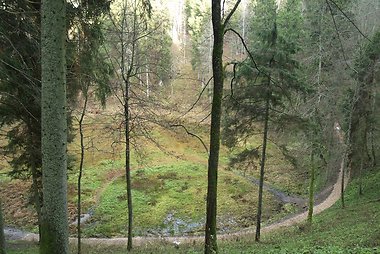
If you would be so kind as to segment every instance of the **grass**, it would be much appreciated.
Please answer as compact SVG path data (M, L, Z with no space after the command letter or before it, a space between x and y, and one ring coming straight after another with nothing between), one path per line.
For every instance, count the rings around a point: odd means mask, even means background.
M134 212L134 231L136 235L154 234L159 235L166 235L203 232L205 205L207 185L207 171L204 165L185 162L178 162L177 164L140 169L132 172L132 180ZM254 223L254 219L257 196L256 187L243 178L228 171L221 170L219 178L218 212L220 221L219 228L224 230L250 226ZM93 219L93 224L84 228L84 233L89 236L125 236L127 225L127 205L124 178L118 177L103 192ZM275 212L270 209L275 206L275 202L271 196L267 195L265 197L267 219Z
M367 254L380 253L380 172L378 168L377 170L366 173L363 180L364 193L361 197L358 193L358 180L354 179L349 185L345 193L346 203L346 208L342 209L339 201L335 205L314 218L313 227L311 228L304 224L300 224L271 233L262 235L262 243L255 243L252 236L248 236L232 241L219 242L219 247L220 253L231 254L265 253L280 254L296 254L300 253L331 254L347 253L348 254ZM180 245L178 249L170 244L148 245L141 247L136 247L131 253L135 254L144 253L153 253L157 254L162 253L168 254L181 253L194 254L203 252L203 248L202 244L189 245ZM91 246L84 246L83 253L99 254L103 253L119 254L127 252L124 246L113 247ZM25 245L25 243L12 243L9 253L17 254L26 253L31 254L38 253L38 248L33 245ZM75 250L75 246L71 246L73 254Z
M283 154L279 148L272 142L268 140L267 149L267 156L265 170L265 181L274 187L285 192L295 194L301 196L307 196L309 182L307 173L309 166L300 168L296 168ZM231 150L231 154L234 156L243 150L246 146L252 148L260 147L261 135L254 135L248 140L247 144L243 145L237 146ZM237 168L243 168L247 169L245 173L258 179L259 175L260 163L259 159L253 159L250 165L238 165ZM297 146L296 142L292 141L287 146ZM294 154L300 153L298 151L290 151ZM293 149L297 150L301 149Z

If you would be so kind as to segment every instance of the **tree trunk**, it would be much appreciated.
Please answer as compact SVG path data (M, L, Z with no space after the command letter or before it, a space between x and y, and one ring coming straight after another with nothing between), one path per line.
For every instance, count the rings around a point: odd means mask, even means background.
M268 132L269 113L270 101L270 92L267 92L267 95L265 109L264 129L263 142L262 155L260 165L260 170L259 189L258 206L257 215L256 232L255 237L255 241L258 242L260 241L261 225L262 210L263 196L263 188L265 168L266 156L266 151ZM270 77L268 77L268 81L270 84Z
M67 199L67 128L66 105L66 74L65 51L65 42L67 34L66 25L66 1L60 0L55 1L43 0L41 8L41 74L42 80L41 115L42 141L43 203L40 254L64 254L68 253L68 222Z
M363 159L361 159L359 173L359 195L362 196L363 194L362 182L363 168Z
M347 154L346 151L343 157L341 169L342 171L341 190L341 208L344 209L345 207L345 199L344 190L345 176L346 160Z
M372 163L372 167L376 167L376 161L377 155L376 157L375 139L375 135L376 129L375 131L376 125L375 113L376 111L376 89L374 89L372 97L373 97L371 114L372 116L371 127L370 131L371 145Z
M269 72L267 75L267 84L265 92L266 95L265 100L264 126L263 142L262 155L260 165L259 193L258 202L257 218L255 239L256 243L260 241L261 225L262 210L263 196L263 188L265 168L266 156L266 152L268 133L268 127L270 111L270 102L272 94L271 85L271 74L270 72L275 62L274 60L276 43L277 43L277 25L276 21L274 21L272 30L272 34L270 40L270 48L273 54L271 59L270 59L268 64Z
M42 218L42 211L41 200L43 200L41 191L42 191L39 186L39 182L40 178L39 178L37 169L34 161L32 160L31 170L32 176L32 189L34 205L37 213L37 218L39 235L41 238L42 228L41 230Z
M218 253L217 243L216 226L217 202L217 185L218 163L219 159L220 137L221 107L223 92L223 86L224 80L222 60L223 52L223 29L221 21L221 4L219 0L212 0L212 19L214 36L214 40L212 58L212 64L214 81L211 117L210 142L210 153L208 161L208 179L207 202L207 210L205 234L205 254Z
M309 193L309 197L308 216L308 223L311 228L313 215L314 201L314 197L315 179L315 166L314 155L314 151L312 151L311 154L311 173L310 180Z
M124 109L125 131L125 140L126 144L125 153L125 163L126 177L127 193L128 215L128 238L127 249L129 252L132 248L132 226L133 220L132 199L131 183L130 164L130 140L129 111L129 98L128 96L129 84L127 84L126 89L126 99Z
M82 91L84 94L84 103L79 121L79 122L80 146L81 150L80 161L78 178L77 187L77 249L78 247L77 252L79 254L81 253L81 183L83 172L84 161L85 153L84 136L83 129L83 123L86 112L88 99L88 86Z
M6 254L5 248L5 244L4 229L3 214L2 209L2 205L0 201L0 254Z

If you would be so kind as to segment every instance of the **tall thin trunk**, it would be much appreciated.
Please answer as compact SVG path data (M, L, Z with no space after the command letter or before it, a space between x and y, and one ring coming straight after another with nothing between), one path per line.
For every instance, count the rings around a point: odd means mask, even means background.
M359 195L362 196L363 194L362 182L363 168L363 159L361 159L359 173Z
M134 5L133 21L132 42L131 57L126 75L124 73L123 76L125 86L124 95L124 110L125 146L125 166L126 176L127 194L128 216L128 235L127 250L130 251L132 250L132 245L133 215L132 192L130 166L130 111L130 99L129 90L131 85L130 81L134 67L135 61L136 48L136 44L137 12L137 1L135 0ZM124 65L126 60L122 57L123 64Z
M4 231L4 227L3 214L1 200L0 202L0 254L6 254L5 243Z
M372 166L375 167L376 165L376 157L375 138L375 128L376 124L375 119L372 119L371 124L370 130L371 146L372 162ZM373 92L372 111L371 109L372 118L376 117L375 116L376 104L376 89L372 89L374 90Z
M266 156L266 152L268 133L269 112L270 102L270 92L267 92L267 96L266 100L265 109L264 129L263 142L262 155L260 165L260 169L259 190L258 205L257 216L255 240L256 242L260 241L261 227L262 208L263 200L263 190L264 178L265 168ZM270 82L270 77L269 80L268 82Z
M130 163L130 127L129 123L130 119L129 112L129 96L128 92L129 88L129 83L126 88L126 92L125 97L126 98L124 108L125 133L125 143L126 141L125 148L125 165L126 175L127 193L128 215L128 238L127 249L129 252L132 248L132 226L133 221L132 198L131 184Z
M49 0L42 0L41 11L41 75L42 79L41 100L42 155L43 209L42 214L43 220L42 225L40 251L41 254L65 254L69 253L68 234L67 188L67 128L66 105L66 77L65 44L67 32L66 27L66 1L62 0L53 1Z
M32 160L31 164L32 182L32 189L34 205L37 213L37 218L39 235L41 238L41 226L42 220L41 197L41 190L40 190L38 182L39 180L38 172L34 161Z
M342 171L341 190L341 208L344 209L345 207L345 198L344 191L345 175L346 161L347 153L345 153L343 157L341 169Z
M149 99L150 94L150 90L149 77L149 69L147 64L146 66L146 95Z
M218 165L219 159L220 137L221 107L223 92L223 86L224 80L222 60L223 52L223 29L221 21L221 4L219 0L212 0L212 18L214 38L212 57L212 64L214 80L211 117L210 140L210 152L208 162L208 179L207 202L205 237L205 254L218 253L217 243L216 226L217 202L217 187Z
M311 171L309 191L309 196L308 217L308 222L311 228L312 223L314 206L314 201L315 179L315 164L314 155L314 151L312 148L311 155ZM322 59L323 55L322 38L322 22L324 14L324 10L322 10L321 13L319 23L319 32L318 45L319 49L318 56L318 68L317 79L318 89L320 88L322 75ZM318 118L319 113L316 109L315 113ZM321 97L319 96L318 103L319 105Z
M310 175L311 173L310 180L309 193L309 197L308 216L308 222L311 228L313 215L314 201L314 197L315 179L315 166L314 155L314 151L312 151L311 154L311 170Z
M258 202L257 218L256 226L255 241L258 242L260 241L261 227L262 208L263 198L263 189L265 169L266 157L266 149L267 145L268 133L269 128L268 128L270 113L270 102L272 94L271 81L271 70L275 62L274 60L277 40L277 24L275 19L273 24L271 40L270 41L270 48L273 54L271 59L270 59L268 64L269 72L267 75L267 81L265 95L265 102L264 123L263 146L262 151L262 155L260 165L259 193Z
M80 146L81 150L80 159L79 171L77 185L77 243L78 247L77 252L79 254L81 253L81 183L83 172L84 160L85 154L84 135L83 128L83 124L86 112L88 100L88 85L85 89L84 94L84 103L79 121L79 122Z

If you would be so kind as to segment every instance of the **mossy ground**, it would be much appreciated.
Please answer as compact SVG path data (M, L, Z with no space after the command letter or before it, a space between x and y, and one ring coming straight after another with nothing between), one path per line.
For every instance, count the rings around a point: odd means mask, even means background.
M379 169L367 173L363 179L363 185L364 191L363 195L359 195L358 188L359 181L356 179L351 182L345 192L346 206L343 210L339 201L333 206L319 215L315 216L312 228L310 228L305 224L299 224L289 228L279 230L275 232L263 235L261 243L255 243L252 236L247 236L243 237L237 241L227 241L219 243L219 247L220 253L232 254L251 253L295 254L302 253L336 254L340 253L361 254L369 254L380 253L380 174ZM180 245L178 249L171 244L166 245L153 245L135 248L131 253L163 253L167 254L174 253L183 253L194 254L203 252L203 245ZM93 254L102 253L108 253L119 254L127 252L125 247L116 247L84 246L83 253L89 253ZM18 242L10 244L9 253L14 254L28 253L29 254L38 253L38 248L33 245ZM73 254L76 248L72 246Z

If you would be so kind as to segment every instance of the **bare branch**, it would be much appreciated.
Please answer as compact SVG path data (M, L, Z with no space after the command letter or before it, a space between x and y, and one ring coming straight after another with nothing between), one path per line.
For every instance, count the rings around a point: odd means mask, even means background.
M199 101L204 92L208 86L210 82L213 78L214 77L210 77L210 79L208 81L204 86L200 94L199 94L197 99L189 109L182 115L180 116L182 117L189 113L192 109L193 110L196 105Z
M228 23L230 19L238 7L241 1L242 0L237 0L237 1L234 6L233 8L228 15L223 23L222 28L224 29Z
M343 15L356 29L362 36L370 42L371 42L371 41L358 27L352 20L338 5L334 0L327 0L333 3L336 7Z
M341 47L342 53L344 60L345 63L348 68L352 70L356 73L358 73L358 71L354 68L349 65L346 55L345 51L341 38L339 30L337 26L337 25L333 12L332 8L329 2L331 0L325 0L328 7L333 21L334 27L338 36L338 39Z
M198 139L202 144L205 149L207 154L209 155L209 151L208 151L207 147L201 138L197 135L188 131L188 130L184 125L180 124L173 124L175 125L170 125L170 127L181 127L185 130L187 134L192 136Z

